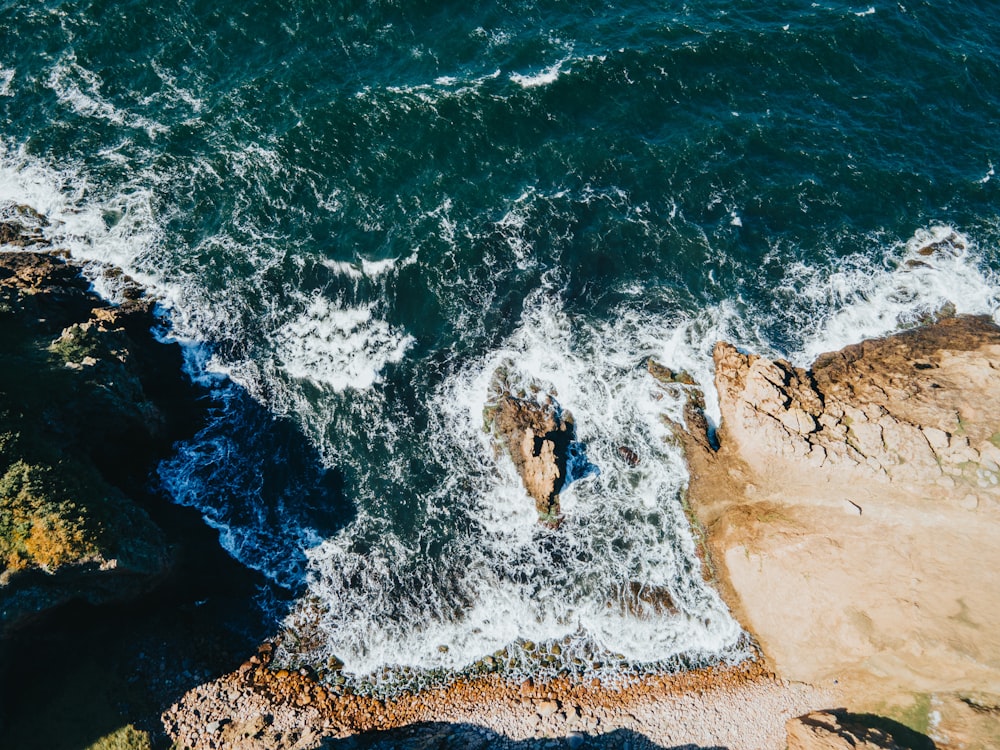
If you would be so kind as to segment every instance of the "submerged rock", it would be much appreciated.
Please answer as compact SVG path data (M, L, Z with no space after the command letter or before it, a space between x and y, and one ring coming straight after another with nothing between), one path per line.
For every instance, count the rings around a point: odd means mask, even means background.
M629 447L624 445L617 447L618 456L630 467L633 468L639 465L640 462L640 458L636 451Z
M675 371L650 357L646 361L647 370L651 376L662 383L666 384L673 383L692 386L697 384L693 377L685 371Z

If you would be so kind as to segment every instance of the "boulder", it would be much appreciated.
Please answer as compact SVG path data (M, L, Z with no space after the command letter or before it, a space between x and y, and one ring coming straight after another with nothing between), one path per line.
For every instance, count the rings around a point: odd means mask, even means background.
M5 245L17 247L42 246L48 246L51 242L43 236L43 229L49 225L47 219L29 206L14 203L8 201L0 203L0 246Z
M529 496L533 499L541 521L550 525L557 524L560 516L559 495L567 479L567 464L570 446L574 439L574 426L572 416L562 410L552 397L520 398L504 393L495 402L492 409L492 430L509 454Z

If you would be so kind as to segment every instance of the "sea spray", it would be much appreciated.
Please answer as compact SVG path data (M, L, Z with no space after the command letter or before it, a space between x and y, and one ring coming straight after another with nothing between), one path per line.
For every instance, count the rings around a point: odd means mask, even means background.
M446 518L451 535L444 541L430 533L404 538L376 518L363 514L336 537L309 551L308 594L287 622L295 644L285 656L321 665L335 655L349 674L365 675L385 666L460 669L514 642L564 641L565 657L549 661L564 667L574 659L591 670L595 662L614 660L615 668L697 654L710 661L744 651L740 629L703 579L679 498L688 477L672 425L665 417L680 413L685 394L666 389L646 372L643 361L669 331L665 321L650 321L623 334L617 326L594 326L571 320L562 312L558 291L544 288L527 299L522 323L505 346L450 373L432 395L425 460L443 467L443 482L422 499L422 512L428 519ZM561 497L564 519L556 529L542 527L510 460L484 428L484 411L499 367L513 387L543 388L574 414L579 442L586 446L587 460L600 469L566 487ZM642 458L632 467L619 454L624 444ZM643 596L657 590L661 609ZM379 542L358 548L359 540L378 537Z

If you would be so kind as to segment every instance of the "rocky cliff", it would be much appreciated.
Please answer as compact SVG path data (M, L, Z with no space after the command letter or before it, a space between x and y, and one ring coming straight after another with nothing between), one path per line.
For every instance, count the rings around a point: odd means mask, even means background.
M169 567L171 556L164 534L134 497L143 493L154 458L168 448L183 422L194 418L192 391L183 380L179 348L156 343L151 333L153 303L133 284L119 278L126 299L113 306L91 292L79 269L56 254L17 250L0 252L0 346L4 366L0 370L0 634L22 626L39 614L76 598L96 603L127 598L148 589ZM3 237L13 245L38 244L29 227L16 234L15 224L4 224Z
M975 509L979 504L994 509L1000 496L1000 331L989 318L957 317L883 339L868 341L819 357L809 370L743 353L727 343L719 343L714 351L724 435L745 460L760 468L779 458L810 469L857 473L858 481L873 480L942 488L941 500L956 500Z
M1000 614L995 575L1000 565L1000 331L988 318L957 317L820 356L809 370L746 353L722 342L714 350L721 415L718 452L707 449L703 440L687 440L692 474L691 498L720 573L720 583L733 609L785 677L836 688L863 710L907 717L910 725L936 734L942 746L1000 747L1000 714L970 706L1000 704L1000 633L995 626Z

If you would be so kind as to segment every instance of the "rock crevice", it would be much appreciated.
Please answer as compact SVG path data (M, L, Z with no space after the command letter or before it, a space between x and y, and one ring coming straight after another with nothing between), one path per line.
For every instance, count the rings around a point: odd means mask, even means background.
M570 449L575 437L575 427L572 415L562 409L552 396L528 398L504 394L498 397L492 407L491 428L509 454L529 496L533 499L541 521L549 525L556 525L560 518L559 495L567 481Z
M868 341L819 357L809 370L742 352L728 343L717 343L714 353L724 432L750 464L760 465L770 456L783 456L812 469L850 469L867 478L910 483L935 483L946 488L962 486L979 502L996 507L1000 474L1000 415L990 412L990 404L1000 404L1000 380L994 376L1000 359L1000 330L987 318L957 316L920 329L883 339Z

